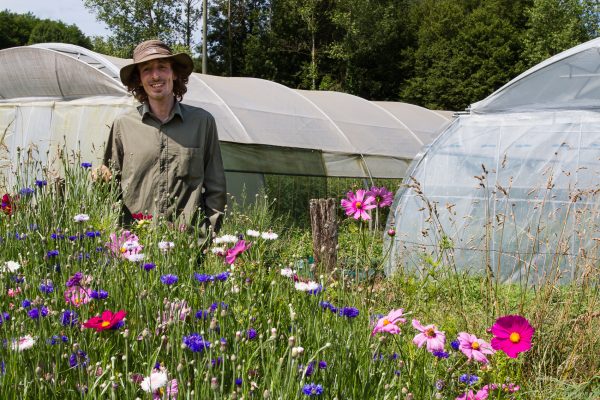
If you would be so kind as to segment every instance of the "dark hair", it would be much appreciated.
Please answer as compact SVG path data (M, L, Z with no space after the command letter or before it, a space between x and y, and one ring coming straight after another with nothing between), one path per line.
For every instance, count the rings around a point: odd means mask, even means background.
M188 91L186 86L189 81L189 75L184 74L185 69L179 64L172 61L169 61L175 76L178 78L173 81L173 91L174 95L178 101L182 101L184 94ZM148 96L144 89L140 77L139 70L136 66L130 76L130 79L127 85L128 89L138 101L142 103L148 100Z

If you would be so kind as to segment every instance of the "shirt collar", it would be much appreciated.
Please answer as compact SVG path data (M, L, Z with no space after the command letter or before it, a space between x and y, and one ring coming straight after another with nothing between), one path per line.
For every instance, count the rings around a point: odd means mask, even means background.
M179 101L176 100L173 107L170 117L167 121L167 122L171 120L172 120L175 115L178 115L181 120L183 121L183 113L182 108ZM144 102L138 108L138 110L143 119L152 115L149 104L148 102Z

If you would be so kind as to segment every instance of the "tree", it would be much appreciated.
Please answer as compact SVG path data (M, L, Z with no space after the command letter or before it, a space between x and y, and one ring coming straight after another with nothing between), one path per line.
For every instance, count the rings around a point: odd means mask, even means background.
M12 13L7 10L5 10L0 12L0 49L3 49L18 46L22 46L27 44L32 31L34 27L40 20L31 13L23 14Z
M54 21L46 19L37 23L32 30L28 42L28 44L51 42L69 43L81 46L90 49L92 48L92 44L89 38L75 25L67 25L60 21Z

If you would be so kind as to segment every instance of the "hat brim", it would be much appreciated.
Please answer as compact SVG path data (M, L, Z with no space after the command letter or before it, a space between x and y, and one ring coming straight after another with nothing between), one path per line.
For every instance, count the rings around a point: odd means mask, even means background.
M189 55L185 53L179 53L174 55L170 55L152 54L145 58L137 62L129 64L120 69L120 78L122 83L127 87L131 79L131 76L137 67L139 65L148 61L156 59L171 59L175 63L179 64L182 68L182 78L187 78L192 72L194 68L193 61Z

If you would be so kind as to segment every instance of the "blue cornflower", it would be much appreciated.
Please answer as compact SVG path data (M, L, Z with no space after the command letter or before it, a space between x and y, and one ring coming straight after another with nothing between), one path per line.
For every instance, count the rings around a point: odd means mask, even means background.
M28 196L34 193L35 191L34 189L27 187L23 187L25 188L20 189L20 194L23 196Z
M306 377L310 377L314 372L315 361L314 363L314 361L310 363L309 363L304 372L304 373Z
M235 379L235 385L239 387L242 386L243 380L241 377L239 377Z
M205 283L214 281L214 277L212 275L206 274L201 274L195 273L194 275L196 280L197 280L201 283Z
M459 381L468 385L472 385L475 383L479 380L478 376L474 375L466 374L464 374L459 377Z
M87 259L85 260L90 259L90 254L88 253L79 253L79 255L77 257L78 260L80 261L85 259Z
M222 309L227 310L229 305L223 302L213 302L209 308L210 313L211 312L215 312L219 307Z
M109 329L114 330L118 330L124 326L125 325L125 321L123 320L119 320L114 326Z
M192 333L191 335L183 337L183 342L191 351L196 352L203 352L205 349L210 348L210 342L203 339L201 335L197 333Z
M319 360L318 367L320 369L326 369L328 365L326 361L322 360L320 362Z
M7 312L2 312L0 315L0 324L1 326L6 319L7 322L11 318L9 313Z
M330 309L331 305L332 307L331 303L324 301L320 301L319 304L319 306L323 308L323 310Z
M222 282L227 280L230 274L230 272L226 271L221 273L220 273L216 275L215 276L214 278Z
M23 233L20 233L16 232L15 234L15 238L18 240L23 240L27 238L27 234Z
M39 287L39 290L43 293L48 294L53 292L54 290L53 282L49 280L45 280L47 281L41 283Z
M221 365L223 359L221 358L223 357L218 357L215 359L211 359L211 366L213 367L217 366L217 367Z
M71 310L67 309L61 315L60 320L62 325L65 326L75 326L78 322L78 315L76 311Z
M257 334L257 332L255 329L251 328L249 328L246 333L246 336L248 340L252 340L256 338Z
M153 263L146 263L143 265L143 269L146 271L150 271L152 270L157 266Z
M71 354L69 358L69 365L73 368L77 367L84 368L88 365L89 359L87 353L82 350L77 350L77 351Z
M47 257L50 258L55 257L59 255L59 251L57 250L51 250L47 252Z
M108 292L102 289L98 291L94 290L91 291L90 296L92 298L98 300L106 299L108 296Z
M98 231L86 231L85 234L86 237L91 238L100 237L101 235L102 234Z
M448 353L444 351L437 350L432 352L433 355L440 359L445 359L449 357L449 353Z
M47 181L45 180L36 180L35 183L35 185L41 188L42 187L47 185Z
M31 301L28 299L24 299L22 302L22 307L25 308L29 308L31 305Z
M28 311L28 316L32 319L39 319L40 316L43 317L47 316L48 312L48 308L44 306L43 306L36 308L32 308L32 309Z
M92 167L92 163L88 162L82 162L81 165L81 167L87 169L87 168L91 168Z
M83 279L83 273L79 272L77 272L67 280L66 285L67 287L78 286L80 283L81 279Z
M459 350L460 342L457 340L455 340L450 343L450 344L453 349L457 351Z
M49 236L53 239L56 240L61 240L65 238L65 235L60 233L53 233Z
M313 383L311 383L303 386L302 390L303 394L304 394L310 397L314 396L318 396L322 394L323 393L323 389L322 385Z
M163 284L168 285L172 285L178 282L178 278L176 275L170 274L166 274L168 275L162 275L160 279Z
M340 316L343 316L349 318L354 318L358 316L359 315L359 311L357 308L351 307L343 307L339 312Z
M21 283L25 281L25 276L23 275L14 275L10 277L14 282L19 283Z
M77 241L75 240L79 239L79 235L71 235L73 236L68 236L68 240L73 241Z
M66 343L68 342L68 337L64 335L59 335L61 336L55 335L54 335L49 339L47 339L48 344L53 345L55 345L61 342Z
M195 318L199 319L203 319L205 320L209 318L211 314L210 313L209 311L201 310L200 310L196 312L195 317Z

